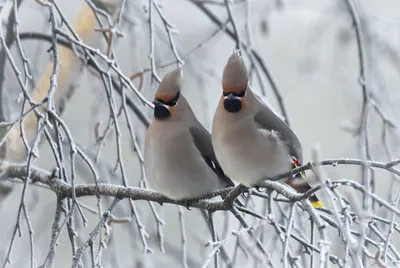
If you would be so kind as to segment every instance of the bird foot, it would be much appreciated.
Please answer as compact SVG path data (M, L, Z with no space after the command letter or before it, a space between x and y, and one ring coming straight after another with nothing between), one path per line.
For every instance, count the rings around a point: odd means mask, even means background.
M187 208L186 209L190 211L191 210L190 207L193 201L194 200L182 200L183 205Z
M261 188L263 187L255 186L255 188L258 192L262 192L262 189Z

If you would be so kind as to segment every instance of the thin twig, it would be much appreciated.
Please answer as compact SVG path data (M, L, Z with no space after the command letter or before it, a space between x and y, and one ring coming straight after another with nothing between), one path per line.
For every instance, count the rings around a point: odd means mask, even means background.
M183 207L179 207L178 210L180 225L181 232L182 250L182 265L184 268L188 268L187 257L187 245L186 231L184 218L184 214Z

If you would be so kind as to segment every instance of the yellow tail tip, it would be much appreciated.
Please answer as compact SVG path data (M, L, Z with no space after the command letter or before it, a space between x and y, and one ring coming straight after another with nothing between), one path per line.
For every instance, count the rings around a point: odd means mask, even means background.
M311 202L312 206L315 208L323 208L323 205L321 201L313 201L315 202Z

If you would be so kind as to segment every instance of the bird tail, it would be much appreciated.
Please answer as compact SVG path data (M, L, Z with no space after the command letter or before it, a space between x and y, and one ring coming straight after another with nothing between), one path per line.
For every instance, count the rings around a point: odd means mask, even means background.
M313 195L309 198L309 199L311 203L314 208L323 208L323 205L321 201L317 198L315 194Z
M313 188L307 183L305 174L302 170L302 172L298 173L288 180L287 184L288 184L298 192L303 193ZM310 196L309 200L314 208L323 208L323 204L322 203L314 193L312 196ZM297 168L301 166L300 162L296 159L298 158L293 157L293 168ZM299 178L302 178L303 180L301 183L293 182Z

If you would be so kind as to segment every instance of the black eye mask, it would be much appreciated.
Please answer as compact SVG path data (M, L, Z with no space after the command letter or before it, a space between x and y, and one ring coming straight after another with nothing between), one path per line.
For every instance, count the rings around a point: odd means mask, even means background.
M154 117L158 119L165 119L171 116L171 114L169 110L164 106L160 105L156 105L154 109Z
M169 102L165 102L161 99L157 99L155 100L162 104L172 107L176 105L178 100L180 96L180 91L178 91L178 92L174 98L170 101Z
M223 92L223 94L226 98L229 95L233 95L233 96L241 98L245 96L247 92L247 91L245 88L243 91L239 93L231 92Z

